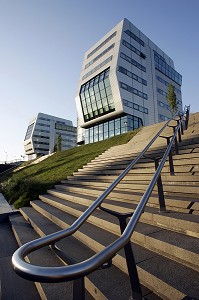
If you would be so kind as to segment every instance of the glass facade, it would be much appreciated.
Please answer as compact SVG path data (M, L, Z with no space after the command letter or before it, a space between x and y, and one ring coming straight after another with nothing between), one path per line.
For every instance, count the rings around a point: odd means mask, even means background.
M122 82L120 82L120 87L125 90L138 96L147 100L148 98L147 94L144 93L126 84Z
M115 110L115 109L111 88L109 78L109 69L107 69L96 76L81 86L80 91L80 95L79 93L83 113L85 122L89 121L98 117L109 113Z
M143 124L142 119L135 116L129 115L125 115L105 122L86 129L85 132L85 144L87 144L103 140L114 136L119 135L128 131L134 130L138 128L143 126Z
M119 66L118 69L118 71L137 81L141 83L142 84L147 86L147 81L143 79L137 75L129 71L123 67L121 66Z
M169 82L166 81L157 75L156 74L156 79L168 87L169 86ZM181 91L175 87L174 88L175 92L176 92L180 95L181 95Z
M170 66L168 65L163 57L156 52L154 51L155 68L168 77L177 83L177 84L182 85L182 75L181 75Z
M136 48L132 45L127 42L128 41L123 40L122 43L123 45L135 53L140 56L144 59L146 58L145 54Z
M148 114L148 109L142 106L127 100L123 99L123 103L125 107L126 106L136 110L142 112L146 114Z
M29 124L25 137L24 141L25 140L29 139L32 133L33 128L34 124L34 123L30 125Z
M121 52L120 55L120 57L136 67L141 70L145 72L146 72L146 68L142 65L140 64L136 61L125 54Z
M136 41L141 45L144 46L145 45L144 42L145 41L143 41L132 32L129 30L127 30L124 32Z

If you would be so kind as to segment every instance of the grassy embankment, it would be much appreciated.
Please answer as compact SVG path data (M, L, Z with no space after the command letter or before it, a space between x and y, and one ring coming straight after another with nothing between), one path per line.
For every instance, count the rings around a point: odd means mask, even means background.
M17 208L29 205L30 200L38 199L39 194L45 193L47 189L53 188L55 184L59 183L62 179L66 179L66 177L85 165L93 159L111 147L117 145L127 143L138 131L132 131L100 142L87 145L85 145L57 153L35 165L28 165L24 168L18 171L9 171L0 177L1 190L9 203L12 204Z

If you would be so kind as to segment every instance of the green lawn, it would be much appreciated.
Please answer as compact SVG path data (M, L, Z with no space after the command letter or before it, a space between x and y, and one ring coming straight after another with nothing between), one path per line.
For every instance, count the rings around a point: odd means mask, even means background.
M37 199L39 194L45 193L47 189L52 188L63 179L66 179L68 175L72 175L74 171L76 171L85 165L93 159L111 147L117 145L127 143L138 131L133 131L99 142L87 145L83 145L78 147L57 153L56 153L38 164L34 165L28 165L24 168L16 172L10 171L0 177L1 189L8 202L12 204L17 208L28 205L31 200Z

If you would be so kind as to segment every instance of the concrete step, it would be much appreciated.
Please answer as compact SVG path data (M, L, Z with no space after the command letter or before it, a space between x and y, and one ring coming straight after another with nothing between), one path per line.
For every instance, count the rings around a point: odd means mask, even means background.
M167 210L172 211L182 212L190 214L199 214L199 200L194 197L190 197L187 193L184 197L167 193L165 196L165 201ZM83 194L79 192L79 187L75 190L70 192L66 192L60 189L56 190L48 190L49 195L50 194L67 200L68 198L77 200L81 201L86 198L90 198L93 202L104 190L95 191L97 190L86 189L87 193ZM117 200L117 199L121 202L128 202L137 205L141 198L143 193L139 192L135 193L130 192L114 191L105 199L110 200ZM157 193L153 192L151 195L147 204L147 206L154 207L159 209L159 199Z
M79 173L79 176L75 176L71 175L72 176L67 176L67 180L62 180L62 183L66 183L71 180L84 181L90 180L91 181L109 182L113 182L117 177L117 175L104 175L98 174L88 175L90 174L84 175L80 175ZM185 173L181 174L178 173L173 176L173 175L162 173L161 177L163 181L174 182L199 182L199 175L196 175L189 172L190 173ZM124 179L122 179L122 182L129 181L151 181L152 177L152 174L148 173L149 174L136 174L130 173L126 175Z
M28 242L41 237L35 231L28 220L27 221L20 215L15 215L10 217L10 220L15 237L19 245L20 246ZM37 288L40 295L41 299L64 299L66 295L72 295L72 282L64 283L35 283ZM49 247L45 247L45 248L38 250L30 255L28 255L28 261L33 264L44 266L62 266L62 263L55 256L51 251ZM25 281L25 285L29 283L29 281Z
M148 224L144 223L140 221L137 226L132 238L132 242L133 241L151 250L156 252L161 253L165 256L172 257L174 260L182 262L187 265L197 270L199 266L199 256L197 250L199 250L199 246L198 239L188 236L188 237L183 234L175 232L171 232L167 230ZM87 200L87 202L74 201L72 202L59 198L48 195L44 196L40 196L42 201L74 216L79 217L84 210L86 206L92 203L92 201ZM94 213L94 218L90 217L88 221L92 224L111 232L120 235L120 231L118 227L118 223L116 219L98 209L95 215ZM114 209L115 207L106 204L103 206ZM36 205L45 205L40 202L36 202ZM31 205L35 206L35 202ZM155 240L157 235L157 241ZM156 233L159 232L160 234ZM178 246L180 249L179 251Z
M94 164L88 164L83 167L83 170L95 169L99 169L101 167L105 168L122 169L126 168L130 163L133 160L119 160L121 161L107 162L101 162L101 164L98 163ZM176 156L172 157L174 158L173 160L174 166L182 166L182 164L185 166L190 165L194 166L199 164L199 158L197 157L192 157L192 155L191 154L188 158L184 158L180 159L180 158L180 156ZM154 162L150 162L146 160L145 161L141 161L136 164L133 168L133 169L142 168L154 168ZM169 166L169 162L167 160L165 163L165 166ZM178 157L179 159L176 159L176 157Z
M133 247L138 268L139 275L142 282L147 286L153 288L157 291L160 296L168 297L168 292L164 293L166 287L168 288L170 296L182 295L182 293L193 296L197 294L198 290L193 293L189 287L190 284L194 279L195 283L199 277L198 272L192 271L187 267L183 266L176 262L172 261L165 257L162 257L156 253L150 251L137 245L133 244ZM96 226L89 224L85 224L81 230L75 234L76 238L79 234L79 239L86 244L87 243L95 250L93 251L98 251L108 244L116 238L114 234L109 232L104 231ZM38 211L57 224L58 221L60 227L65 228L72 224L76 218L69 215L44 203L37 201L33 201L32 204L35 208L37 207ZM117 267L123 269L125 272L124 265L124 255L122 250L114 258L113 262ZM178 269L178 274L183 274L182 281L183 279L183 289L180 285L180 281L178 277L179 282L176 286L175 269ZM158 268L165 270L168 263L170 267L170 272L164 273L164 275L157 272L157 265L153 263L158 261ZM191 274L190 283L188 283L186 273ZM153 281L153 286L150 285ZM172 297L169 299L175 299ZM197 289L199 287L194 287Z
M128 166L122 165L115 165L115 166L108 167L110 166L92 168L88 168L80 169L76 172L73 173L73 175L80 174L78 175L89 174L119 174ZM154 174L154 170L155 170L154 164L148 165L148 166L143 164L141 165L135 165L134 168L129 171L129 174L141 174L147 174L149 173ZM198 165L193 165L191 160L188 165L176 165L174 162L174 170L175 174L177 173L181 173L192 172L193 169L198 167ZM163 168L161 174L165 173L169 174L170 173L170 169L168 164L166 162L166 164Z
M167 214L163 215L160 214L158 208L150 207L147 206L144 213L142 214L141 219L143 221L147 223L149 223L153 225L161 224L162 227L167 228L171 230L175 230L192 236L197 237L199 236L199 223L198 216L196 215L182 213L176 212L172 212L172 211ZM125 206L127 206L128 208L129 203L118 201L116 202L118 202L115 209L120 211L123 206L125 212ZM58 190L62 190L67 191L67 188L65 189L66 186L62 185L56 186L57 191ZM88 192L88 188L83 190L77 187L76 190L83 194L87 192ZM136 205L134 204L130 204L132 208L131 209L135 209ZM93 190L93 193L95 193L95 190ZM129 209L126 210L129 211Z
M94 272L85 278L85 283L86 287L95 299L128 299L131 295L130 282L129 284L128 275L113 265L111 268L103 270L98 270ZM62 228L60 225L62 220L57 218L59 225L52 222L50 218L46 218L46 216L42 216L39 212L30 207L21 208L21 212L26 220L28 220L36 231L42 236L58 231ZM58 242L57 246L71 259L76 262L82 261L92 256L95 252L80 241L75 237L68 237ZM151 291L143 287L143 293L147 295L147 294L151 294ZM114 289L110 289L109 284L109 280L111 277L111 286L114 286ZM54 220L53 215L52 218Z
M86 165L87 166L96 166L103 165L108 163L110 165L114 165L119 163L128 164L137 156L137 152L136 155L129 154L125 154L121 155L121 154L117 157L109 157L105 156L102 160L102 158L99 158L95 159ZM188 153L176 155L173 156L174 161L179 160L185 160L185 161L191 157L192 158L199 159L199 153L195 152L191 153ZM140 162L145 163L143 162L148 162L152 161L148 158L141 158ZM147 156L155 156L155 155L154 151L152 154L147 152L146 155ZM164 154L164 150L163 152L162 150L158 152L158 156L161 156L161 154Z
M0 245L1 243L0 252L0 299L5 300L9 300L13 299L18 300L26 300L28 295L28 299L33 300L39 300L40 297L35 286L33 282L30 282L17 276L12 267L11 260L13 253L17 250L18 246L13 234L11 227L8 221L0 224Z
M164 182L163 187L164 192L167 193L178 193L180 188L180 193L192 194L196 195L198 198L199 194L199 186L198 182L185 182L187 183L181 182ZM80 182L75 180L72 180L68 181L62 181L63 185L62 185L64 189L69 189L74 186L85 188L87 187L92 188L100 187L105 189L109 187L111 183L107 182L91 181L87 181L85 180ZM120 189L124 191L134 191L138 190L143 192L147 189L148 185L147 181L143 182L134 182L134 181L129 183L121 181L117 186L116 190ZM156 184L153 191L157 191L157 185Z

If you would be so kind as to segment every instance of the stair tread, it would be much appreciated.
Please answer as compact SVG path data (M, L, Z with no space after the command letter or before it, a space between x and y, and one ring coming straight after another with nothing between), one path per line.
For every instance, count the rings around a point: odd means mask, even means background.
M194 271L176 262L171 261L167 258L163 258L159 255L135 244L133 244L134 254L137 261L137 265L146 271L145 266L148 272L156 277L158 274L158 278L163 281L172 286L174 286L173 281L176 275L175 270L177 267L178 271L178 275L183 274L183 278L182 276L180 281L175 279L175 287L178 283L178 289L182 292L193 297L199 292L199 288L196 283L199 278L198 272ZM100 228L96 228L95 226L84 224L82 228L81 227L81 232L85 232L85 234L90 236L94 241L95 239L99 242L104 245L108 244L116 238L112 233L103 232ZM50 211L50 214L57 215L57 218L64 221L69 219L67 214L51 207L47 205L40 203L40 205L46 208ZM190 281L194 280L194 286L195 290L193 293L190 288L191 282L187 283L188 279L185 275L187 271L188 274L193 271L191 278L190 276ZM165 271L169 263L170 268L170 272ZM122 252L120 250L119 254L123 256ZM158 261L158 270L156 264ZM160 274L159 269L163 271ZM182 279L183 281L183 289L182 286ZM164 275L161 274L164 273Z
M197 238L189 236L185 236L184 234L160 228L156 226L139 221L137 225L136 226L135 232L137 232L148 236L163 242L170 243L173 245L197 254L199 253L199 241ZM117 225L119 224L117 218L114 217L100 210L97 210L96 217L103 220L107 220L107 221ZM72 206L78 210L82 209L82 213L84 211L84 207L81 208L81 205L75 205L75 203L72 203L66 200L59 199L55 197L52 196L51 199L66 206L66 209L68 206ZM43 204L40 200L37 200L33 202L39 203L40 206L44 206L45 208L46 203ZM63 212L63 216L64 214L66 212ZM57 207L55 210L56 211Z
M183 213L169 211L168 214L165 214L164 217L176 219L181 220L183 220L196 223L197 224L199 224L199 219L197 215L195 215ZM132 209L135 209L136 205L135 204L131 204L126 202L120 202L116 200L111 200L113 202L118 203L118 205L126 207L132 207ZM157 214L160 215L159 213L159 209L157 208L146 206L145 209L145 211L153 214ZM117 192L120 193L120 191L116 189ZM62 185L63 186L58 186L60 187L64 186ZM109 200L105 200L108 201L110 201ZM128 193L130 192L125 192Z
M99 288L102 293L106 294L107 292L104 286L104 279L107 280L111 277L112 279L112 284L116 288L109 290L109 297L113 299L114 297L118 299L122 299L130 297L131 294L129 281L127 279L127 275L120 271L117 267L114 267L109 269L96 271L91 274L87 277ZM57 244L61 250L72 259L77 262L82 261L92 256L94 253L93 251L73 237L68 237L60 241ZM26 213L30 219L34 221L35 223L45 235L58 231L61 228L54 224L30 207L24 207L21 211Z
M9 223L5 222L0 224L0 239L1 243L0 252L0 282L1 286L0 288L2 300L8 300L12 299L19 300L27 300L27 294L29 294L29 299L34 300L41 299L35 287L34 283L26 280L18 276L14 271L12 267L11 260L12 254L17 250L18 246L16 241L13 235L12 230Z
M10 220L13 227L21 244L23 244L33 240L39 238L39 236L33 229L30 224L28 224L24 218L20 215L10 216ZM60 300L65 298L65 295L71 295L72 291L72 286L71 282L66 283L65 282L61 283L41 283L42 288L45 295L47 299L60 299ZM62 266L62 263L55 256L50 250L48 247L46 247L28 255L30 262L36 265L49 266Z

